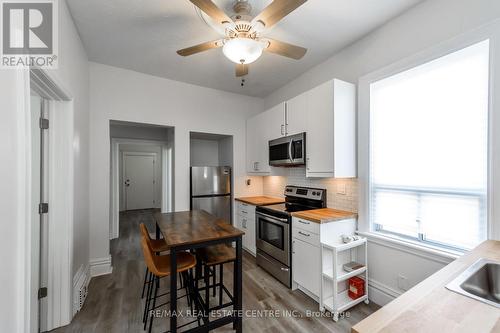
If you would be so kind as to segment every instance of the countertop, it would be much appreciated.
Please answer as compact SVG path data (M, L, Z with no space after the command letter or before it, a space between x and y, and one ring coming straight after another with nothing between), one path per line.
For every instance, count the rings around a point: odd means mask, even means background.
M500 309L451 291L445 288L447 284L464 271L472 264L480 258L485 258L500 261L500 241L485 241L470 252L451 263L414 287L367 318L355 325L352 329L352 333L403 332L441 333L448 332L500 332Z
M299 218L306 219L306 220L318 223L327 223L347 219L354 218L358 217L356 213L328 208L317 209L297 212L292 213L292 216Z
M280 198L267 196L255 196L251 197L245 197L235 198L235 200L249 204L257 206L269 205L282 203L286 202L284 198Z

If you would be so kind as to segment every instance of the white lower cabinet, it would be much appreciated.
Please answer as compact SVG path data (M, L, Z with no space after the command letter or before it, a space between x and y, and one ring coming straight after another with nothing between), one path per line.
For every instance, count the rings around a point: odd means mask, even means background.
M256 206L245 203L239 202L237 203L236 220L236 227L240 229L246 233L242 238L242 247L255 256L256 254L256 231L255 210Z
M355 233L356 227L356 219L348 219L321 224L301 218L292 217L292 289L299 289L315 300L319 302L321 293L322 270L321 266L322 260L321 247L321 243L327 240L333 243L342 243L341 236L344 234L351 235Z
M292 259L293 279L295 283L306 289L315 296L319 297L320 293L320 283L321 261L321 253L320 248L294 237L292 243Z

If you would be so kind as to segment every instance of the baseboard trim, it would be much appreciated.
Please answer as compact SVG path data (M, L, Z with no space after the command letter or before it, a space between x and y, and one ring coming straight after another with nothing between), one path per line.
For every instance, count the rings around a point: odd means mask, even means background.
M369 278L368 285L368 291L369 299L374 303L378 305L383 306L387 304L396 298L402 295L402 292L396 290L378 281Z
M113 269L112 267L111 256L107 256L109 257L90 259L89 263L90 269L90 275L91 277L95 277L103 275L111 274Z

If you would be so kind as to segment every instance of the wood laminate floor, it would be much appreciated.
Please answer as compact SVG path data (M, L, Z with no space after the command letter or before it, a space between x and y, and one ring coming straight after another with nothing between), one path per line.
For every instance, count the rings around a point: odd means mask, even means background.
M75 317L70 325L51 331L55 333L84 332L143 332L142 321L143 301L140 297L145 268L140 249L139 223L145 223L150 231L154 230L153 212L149 210L124 212L120 216L120 237L110 242L113 265L113 274L93 278L90 283L88 296L82 309ZM329 316L307 316L309 312L319 315L317 303L300 291L292 291L283 285L262 269L257 267L253 256L244 251L243 274L243 307L245 315L243 319L243 331L252 333L299 332L349 332L352 326L378 309L374 304L366 305L362 303L350 310L347 317L335 323ZM153 332L165 332L168 328L168 317L154 319ZM224 281L230 291L232 289L232 265L225 265ZM215 331L217 332L232 332L232 324ZM168 277L161 282L161 290L166 291L168 287ZM179 309L186 308L185 301L180 300ZM191 318L178 319L180 323Z

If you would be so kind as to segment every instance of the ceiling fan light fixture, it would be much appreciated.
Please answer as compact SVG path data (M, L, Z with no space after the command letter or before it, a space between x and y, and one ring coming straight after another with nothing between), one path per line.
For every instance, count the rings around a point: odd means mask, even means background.
M265 46L262 42L249 38L244 38L241 37L237 38L233 38L226 41L223 47L223 52L226 57L233 62L239 64L249 64L257 60L262 54L263 50Z

